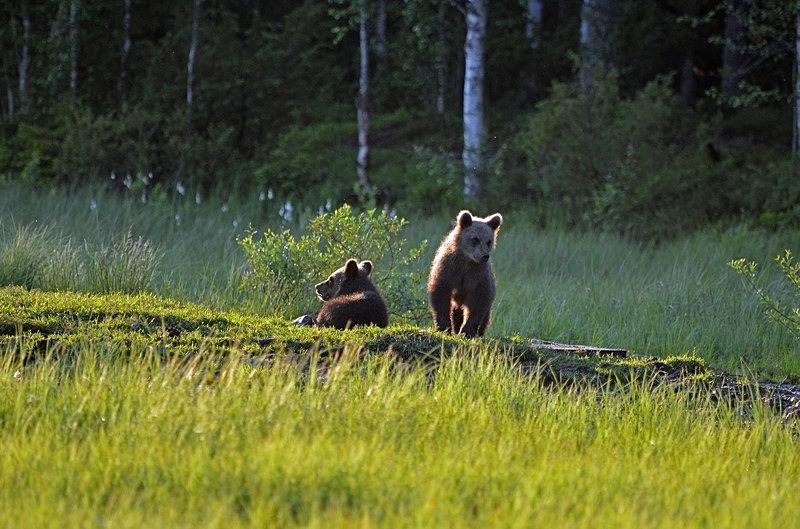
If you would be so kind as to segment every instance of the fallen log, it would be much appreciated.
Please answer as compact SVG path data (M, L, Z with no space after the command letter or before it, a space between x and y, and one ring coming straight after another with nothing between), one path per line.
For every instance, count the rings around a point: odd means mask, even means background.
M576 353L598 355L609 355L619 358L623 358L627 357L628 353L627 349L598 347L584 345L566 344L557 342L535 339L531 339L530 344L533 349L543 351L550 351L568 353Z

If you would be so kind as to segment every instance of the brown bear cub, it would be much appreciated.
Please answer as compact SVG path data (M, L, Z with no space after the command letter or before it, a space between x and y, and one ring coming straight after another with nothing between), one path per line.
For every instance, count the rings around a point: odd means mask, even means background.
M334 327L340 329L345 329L358 325L368 325L372 324L382 327L388 326L388 313L386 305L382 297L369 277L373 268L372 262L368 260L359 263L354 259L349 259L344 266L331 274L324 282L317 284L315 288L318 298L323 301L323 305L317 316L317 325Z
M496 294L494 273L490 258L495 245L495 239L503 220L501 215L497 213L487 218L474 217L469 211L463 210L458 214L455 227L443 240L436 253L428 279L427 290L435 327L439 330L472 337L484 335L490 325L492 305Z

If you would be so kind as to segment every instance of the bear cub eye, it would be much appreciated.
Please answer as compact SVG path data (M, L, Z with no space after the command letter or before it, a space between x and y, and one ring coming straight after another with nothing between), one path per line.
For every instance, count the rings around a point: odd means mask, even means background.
M478 246L480 243L480 238L476 236L471 238L471 242L474 246Z

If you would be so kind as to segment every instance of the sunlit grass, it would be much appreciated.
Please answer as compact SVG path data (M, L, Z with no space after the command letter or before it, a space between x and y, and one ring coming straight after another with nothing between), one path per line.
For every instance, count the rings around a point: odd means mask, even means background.
M187 363L164 363L143 352L122 359L112 347L89 343L70 362L51 360L25 367L7 359L0 370L0 441L5 448L0 454L0 525L22 527L148 526L191 527L532 527L597 527L598 520L612 527L706 527L712 518L716 527L790 527L800 510L792 495L800 469L800 456L790 430L767 413L745 422L727 407L643 383L612 394L600 388L551 390L527 378L499 357L465 349L432 372L399 366L382 355L355 362L348 355L331 370L301 370L289 364L255 369L233 357L222 365L207 366L198 358Z

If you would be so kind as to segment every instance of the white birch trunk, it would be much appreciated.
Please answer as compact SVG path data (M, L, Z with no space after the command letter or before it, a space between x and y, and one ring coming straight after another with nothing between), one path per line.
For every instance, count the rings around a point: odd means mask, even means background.
M482 191L483 155L484 123L484 101L483 94L484 72L485 38L488 13L488 0L468 0L466 6L466 16L467 28L465 44L465 70L463 96L463 149L462 158L465 172L464 179L464 196L468 199L478 198Z
M794 107L793 134L792 152L796 161L800 155L800 7L798 7L798 11L795 16L795 38L794 91L793 89Z
M358 135L357 174L362 190L368 194L372 192L372 185L368 174L369 164L369 73L368 16L366 10L366 6L362 4L360 19L360 62L359 93L356 101L358 128Z
M447 76L446 59L446 40L445 23L446 5L444 2L440 2L438 10L438 17L437 21L438 29L438 36L437 47L435 55L435 68L437 80L436 105L436 111L440 116L444 116L445 110L446 76Z
M193 4L192 23L191 40L187 63L187 74L186 97L187 109L190 116L191 114L193 99L194 80L195 68L195 61L199 35L199 25L202 0L194 0Z
M10 68L8 57L5 52L3 55L3 65L4 79L6 87L7 111L5 115L6 122L11 122L14 120L15 112L15 103L13 86L9 74L9 66Z
M374 51L376 56L380 58L384 57L386 53L386 31L387 23L386 4L385 0L378 0L376 8L375 29L375 42Z
M526 36L532 49L538 49L540 41L540 33L543 7L541 0L527 0Z
M130 32L131 28L131 0L123 0L123 41L120 58L120 71L117 83L117 93L120 104L124 104L126 94L128 71L128 59L132 44Z
M597 32L598 16L596 4L598 0L582 0L580 32L581 65L580 72L580 84L584 92L590 91L593 84L593 77L597 70L601 62L600 55L597 43Z
M746 7L745 3L739 0L735 0L727 5L727 12L725 20L724 39L722 61L720 90L724 96L735 96L741 93L739 82L741 78L741 66L743 59L741 50L744 28L741 21Z
M21 7L21 19L23 31L22 40L22 46L18 64L18 84L20 107L23 112L27 108L28 98L28 72L30 61L30 18L27 6L27 2L23 1Z
M70 4L69 25L70 61L70 68L69 83L70 93L74 102L77 95L78 71L78 52L79 48L78 41L78 21L77 19L79 7L79 0L72 0Z

